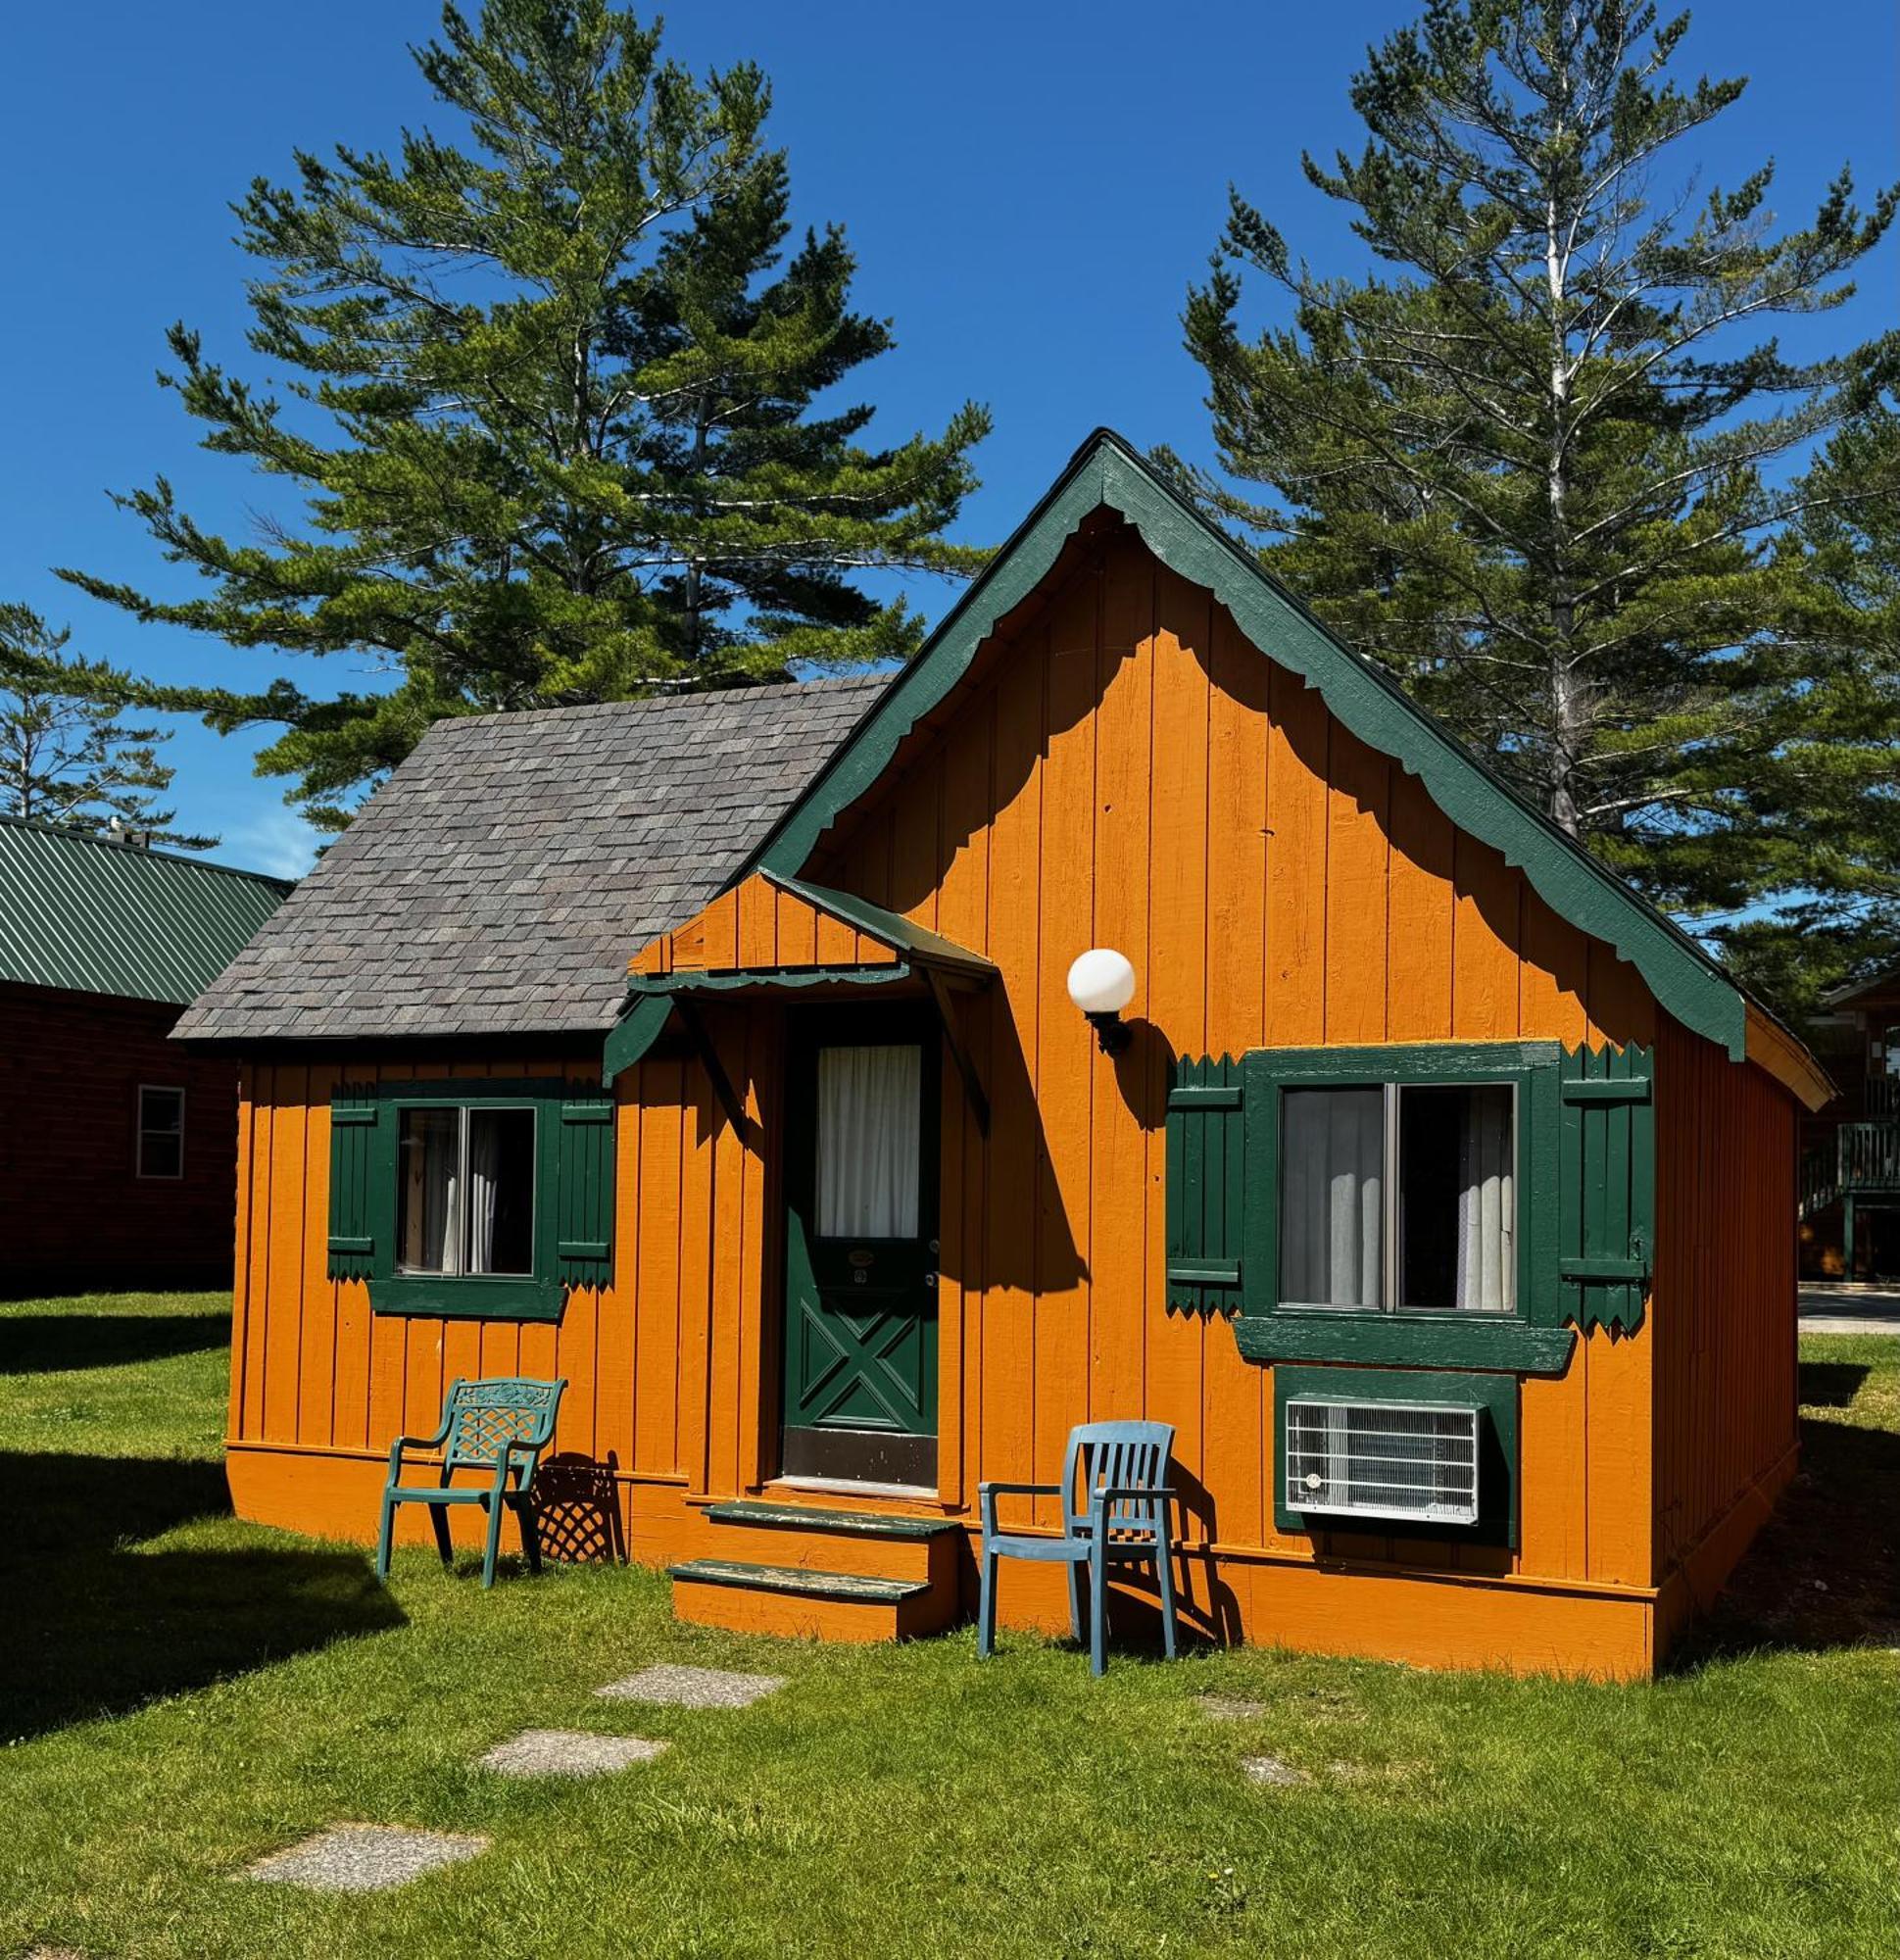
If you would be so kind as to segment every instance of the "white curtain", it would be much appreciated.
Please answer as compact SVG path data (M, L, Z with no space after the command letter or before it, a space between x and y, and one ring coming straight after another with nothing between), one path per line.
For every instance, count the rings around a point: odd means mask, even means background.
M467 1154L468 1216L468 1274L489 1274L495 1272L494 1248L498 1173L500 1168L500 1126L493 1111L469 1112Z
M460 1269L458 1257L460 1112L452 1108L403 1112L404 1204L401 1263L406 1270L453 1274Z
M1382 1304L1383 1238L1384 1095L1380 1089L1289 1090L1283 1098L1281 1299L1287 1303L1345 1307L1377 1307Z
M919 1211L921 1052L916 1045L826 1048L818 1055L817 1234L829 1238L909 1238L917 1234Z
M1487 1312L1514 1312L1516 1305L1516 1230L1511 1090L1506 1086L1476 1087L1467 1096L1460 1141L1457 1263L1454 1305L1459 1309Z

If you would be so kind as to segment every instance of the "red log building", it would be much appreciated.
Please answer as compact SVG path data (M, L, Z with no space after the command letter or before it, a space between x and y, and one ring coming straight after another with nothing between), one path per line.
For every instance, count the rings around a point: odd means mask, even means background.
M133 841L0 817L0 1295L59 1294L95 1286L220 1285L231 1277L238 1067L223 1055L189 1052L168 1039L184 1004L217 977L291 889L286 882L142 847Z

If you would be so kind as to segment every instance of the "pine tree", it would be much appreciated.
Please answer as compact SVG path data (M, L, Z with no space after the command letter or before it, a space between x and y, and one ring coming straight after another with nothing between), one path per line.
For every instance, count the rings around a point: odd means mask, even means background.
M171 830L175 810L158 807L154 798L169 790L176 771L157 759L159 745L171 739L171 731L122 721L122 708L94 697L112 682L104 664L66 655L69 631L51 631L40 616L21 605L0 605L0 814L91 830L107 826L136 830L149 841L190 850L211 849L219 839Z
M1775 916L1741 920L1722 934L1726 955L1742 975L1800 1019L1832 988L1900 960L1900 414L1890 399L1837 431L1800 486L1801 512L1776 548L1799 576L1786 627L1816 678L1807 692L1805 735L1776 758L1780 776L1759 798L1764 823L1795 833L1784 847L1790 873L1809 881Z
M902 603L879 603L853 580L866 569L968 575L983 555L943 540L974 479L967 460L989 417L965 405L941 434L878 448L863 441L872 408L834 405L833 389L894 343L888 323L852 311L853 253L835 225L788 249L789 167L762 137L770 91L758 69L742 63L700 83L660 54L659 32L599 0L488 0L474 21L448 6L441 40L414 51L422 75L472 139L406 132L396 158L339 148L331 163L300 152L294 189L258 181L237 209L243 246L271 270L251 287L251 349L288 379L281 402L207 359L197 333L173 327L174 385L209 448L283 480L302 500L302 518L231 540L195 522L165 478L122 500L211 592L173 603L74 570L64 576L143 617L182 622L246 648L365 656L388 685L314 699L283 678L259 691L146 692L145 699L198 708L218 726L283 723L259 767L291 776L317 820L340 824L350 796L399 760L438 715L630 697L658 689L737 685L908 652L922 628Z
M1896 341L1801 364L1761 334L1776 317L1825 314L1852 293L1845 276L1884 234L1896 208L1891 190L1861 213L1844 170L1808 225L1775 235L1769 166L1693 206L1659 181L1678 147L1739 98L1744 82L1669 79L1688 21L1617 0L1433 0L1422 20L1371 51L1350 95L1370 133L1361 154L1304 166L1310 182L1340 203L1383 270L1365 279L1318 276L1237 190L1209 279L1188 296L1187 344L1206 369L1220 461L1263 497L1183 470L1218 515L1262 528L1264 560L1366 655L1386 663L1520 791L1657 901L1715 928L1763 903L1841 891L1869 874L1861 838L1823 837L1800 819L1818 743L1841 741L1836 797L1865 801L1886 733L1887 698L1850 684L1856 652L1806 632L1805 554L1776 545L1809 494L1786 474L1833 425L1870 403L1900 354ZM1289 298L1291 321L1246 339L1237 318L1249 270Z

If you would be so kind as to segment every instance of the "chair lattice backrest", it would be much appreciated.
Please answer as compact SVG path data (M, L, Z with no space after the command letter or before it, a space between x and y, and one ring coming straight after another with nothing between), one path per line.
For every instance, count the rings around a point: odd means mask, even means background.
M447 1412L448 1435L445 1451L445 1476L461 1468L495 1471L504 1451L515 1445L525 1453L518 1467L531 1476L534 1455L551 1441L564 1381L549 1382L526 1378L505 1378L473 1381L459 1380L451 1388Z
M1071 1430L1065 1458L1064 1496L1071 1531L1091 1524L1091 1499L1097 1490L1159 1491L1166 1483L1174 1430L1165 1423L1130 1420L1082 1424ZM1107 1506L1105 1524L1110 1536L1132 1542L1154 1538L1158 1526L1165 1523L1165 1496L1114 1498Z

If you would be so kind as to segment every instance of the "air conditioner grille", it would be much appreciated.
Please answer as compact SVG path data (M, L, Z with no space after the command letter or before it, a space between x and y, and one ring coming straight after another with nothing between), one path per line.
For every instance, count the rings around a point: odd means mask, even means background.
M1286 1501L1289 1511L1470 1524L1478 1519L1478 1408L1307 1398L1288 1401L1286 1413Z

